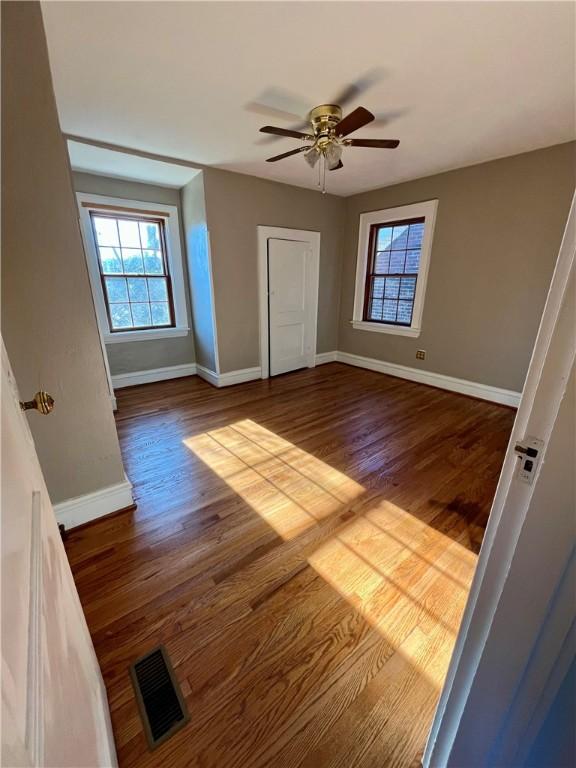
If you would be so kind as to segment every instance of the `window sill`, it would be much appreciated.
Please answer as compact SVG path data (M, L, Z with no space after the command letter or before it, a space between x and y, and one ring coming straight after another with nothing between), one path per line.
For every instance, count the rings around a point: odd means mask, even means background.
M421 329L413 327L408 327L367 322L367 321L352 320L351 323L355 330L359 330L406 336L415 338L420 337Z
M104 340L105 344L116 343L122 343L129 342L171 338L180 337L188 335L190 329L187 327L173 327L169 328L163 328L148 330L120 332L116 333L104 333Z

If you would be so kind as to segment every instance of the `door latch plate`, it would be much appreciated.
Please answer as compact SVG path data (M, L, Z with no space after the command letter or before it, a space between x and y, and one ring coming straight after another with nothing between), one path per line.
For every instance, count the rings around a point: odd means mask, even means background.
M517 443L514 449L520 460L518 471L518 478L523 482L530 485L532 484L541 456L544 443L541 439L530 437L526 437L525 439Z

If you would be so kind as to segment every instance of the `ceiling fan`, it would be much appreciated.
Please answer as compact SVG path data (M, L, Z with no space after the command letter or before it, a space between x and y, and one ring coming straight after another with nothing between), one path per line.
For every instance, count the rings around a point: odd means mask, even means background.
M311 127L311 133L304 133L300 131L270 126L261 127L259 132L301 139L305 143L296 149L268 158L266 162L276 162L292 155L303 153L305 159L311 167L315 167L319 160L322 159L321 167L323 174L322 189L325 193L325 170L336 170L343 167L342 158L343 148L348 147L395 148L401 143L395 139L374 139L346 138L352 133L374 120L374 115L363 107L359 107L343 118L341 106L333 104L324 104L313 108L307 117Z

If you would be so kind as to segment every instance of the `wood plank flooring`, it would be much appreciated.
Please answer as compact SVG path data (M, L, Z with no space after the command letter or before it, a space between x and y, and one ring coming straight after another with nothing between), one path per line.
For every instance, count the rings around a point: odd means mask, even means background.
M120 766L222 768L377 768L418 765L453 647L514 416L511 409L337 363L220 390L194 377L119 390L117 424L126 470L134 486L137 508L70 532L66 547L107 687ZM190 723L153 753L148 751L128 673L129 663L161 641L166 645L191 712Z

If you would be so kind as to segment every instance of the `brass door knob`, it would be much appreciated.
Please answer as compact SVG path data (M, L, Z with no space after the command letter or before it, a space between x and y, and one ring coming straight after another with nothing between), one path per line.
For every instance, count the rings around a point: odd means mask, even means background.
M34 396L33 400L24 402L20 401L20 406L23 411L34 409L45 415L51 413L54 407L54 400L51 395L44 391L39 391Z

